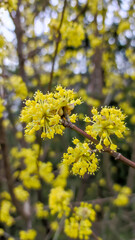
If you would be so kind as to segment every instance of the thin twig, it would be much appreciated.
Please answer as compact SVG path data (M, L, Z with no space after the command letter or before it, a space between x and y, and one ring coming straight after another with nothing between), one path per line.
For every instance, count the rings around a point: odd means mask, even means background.
M108 153L104 153L103 158L103 169L106 180L107 187L109 191L109 193L112 193L113 195L113 183L111 171L111 164L110 157L111 157ZM134 171L133 168L132 170Z
M45 240L47 240L52 239L53 231L52 230L46 235Z
M50 92L51 90L53 78L54 70L55 62L58 51L59 44L61 39L61 34L60 29L61 29L64 17L65 10L67 2L67 0L65 0L64 3L64 4L61 17L60 24L58 30L58 36L56 40L56 45L53 59L52 63L52 67L50 75L50 79L48 87L48 91Z
M65 220L65 216L63 216L59 223L59 228L57 229L53 238L53 240L57 240L63 228L63 225Z
M97 236L93 231L91 235L95 240L99 240L98 236Z
M20 10L21 0L18 0L18 7L16 11L16 12L15 16L11 11L10 15L11 19L12 19L15 26L15 31L17 42L17 52L19 63L19 73L25 83L27 84L27 78L25 70L25 58L23 52L23 44L22 37L23 39L24 29L22 28L21 19L21 15Z
M116 196L109 196L111 197L99 198L95 199L86 201L88 203L96 204L100 204L100 205L105 203L108 202L112 201L115 197ZM80 206L80 202L82 201L78 201L74 202L71 202L71 206ZM85 202L84 200L83 202Z
M78 14L73 20L73 22L76 22L81 15L85 13L88 7L88 1Z

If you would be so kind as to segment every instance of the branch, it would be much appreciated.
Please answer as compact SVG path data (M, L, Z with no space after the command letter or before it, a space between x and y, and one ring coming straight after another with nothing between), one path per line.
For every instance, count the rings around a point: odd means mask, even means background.
M111 166L110 155L108 153L104 153L103 158L103 169L104 175L106 179L107 187L109 191L109 192L113 194L113 181L111 171ZM133 169L132 169L133 171L135 170Z
M25 58L23 54L23 44L22 39L24 32L23 28L22 30L21 21L21 15L20 10L19 8L21 4L21 0L19 0L18 2L18 6L15 17L14 14L10 13L10 15L12 19L15 26L15 32L17 40L17 52L19 63L19 71L20 75L25 83L27 83L27 78L24 66L25 64Z
M76 22L81 15L85 13L88 7L88 1L78 14L75 18L74 20L73 18L73 22Z
M93 231L91 235L95 240L99 240L98 236L97 236Z
M125 157L120 153L112 150L108 147L106 147L103 145L102 144L103 148L103 152L107 152L112 156L116 159L114 160L118 160L129 166L133 168L135 168L135 162L133 162L127 158ZM68 121L62 120L63 127L64 126L72 129L83 136L84 137L88 139L93 143L97 145L100 142L96 139L95 139L90 135L86 133L86 132L79 128L75 125Z
M53 240L57 240L59 236L62 231L64 222L65 220L65 216L63 216L60 221L59 224L59 228L57 229L53 238Z
M116 196L114 193L114 195L107 197L94 199L92 200L82 201L85 202L93 204L101 204L99 205L105 204L111 202L109 203L113 202L113 200L117 197L117 193ZM71 206L71 208L75 206L80 206L80 201L75 201L77 202L71 202L70 208ZM132 193L129 197L129 199L133 201L133 200L135 197L135 193Z
M2 125L2 119L0 119L0 143L4 166L5 174L7 181L9 192L11 196L12 201L18 212L27 222L29 220L30 216L27 212L27 215L24 211L24 210L19 202L16 197L14 193L13 179L11 173L10 165L8 155L8 151L6 142L6 138L4 129Z
M67 2L67 0L65 0L64 3L63 9L61 17L60 24L58 30L58 36L56 40L56 45L53 59L51 72L50 75L50 79L48 87L48 90L50 93L52 84L54 71L55 62L58 51L59 44L61 39L61 35L60 30L61 29L64 17L65 10Z

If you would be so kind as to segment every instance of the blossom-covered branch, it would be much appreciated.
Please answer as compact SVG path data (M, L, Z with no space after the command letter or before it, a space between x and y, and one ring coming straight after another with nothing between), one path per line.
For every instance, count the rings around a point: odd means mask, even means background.
M44 95L39 91L36 92L34 96L34 100L27 100L26 105L22 111L21 116L21 121L28 123L26 127L25 133L30 135L33 134L40 129L44 129L41 135L42 138L53 138L55 134L61 134L62 136L65 127L68 127L74 130L88 139L95 145L95 150L101 152L107 152L111 155L117 160L119 160L128 165L135 168L135 163L125 157L121 154L115 151L117 149L117 145L112 142L111 135L115 135L119 138L122 138L124 133L126 132L125 120L125 116L120 109L110 108L105 107L101 109L101 112L99 112L93 107L92 112L93 116L91 120L87 115L84 120L87 124L85 132L72 123L76 123L77 115L71 113L74 108L77 104L81 104L81 99L75 99L76 94L71 90L67 90L61 87L62 86L57 86L55 93L49 93ZM85 160L85 169L81 175L84 175L89 164L87 160ZM96 166L94 171L89 171L93 174L96 169ZM91 155L93 152L93 150L89 150ZM82 165L78 166L81 170Z
M102 145L103 147L102 152L107 152L112 156L116 159L114 160L119 160L129 166L133 168L135 168L135 163L122 155L121 153L114 151L110 148L105 146L106 145ZM63 125L66 127L70 128L74 130L80 134L84 137L88 139L93 143L97 145L98 143L99 145L99 141L95 139L90 135L86 133L86 132L79 128L75 125L70 122L66 121L63 121Z

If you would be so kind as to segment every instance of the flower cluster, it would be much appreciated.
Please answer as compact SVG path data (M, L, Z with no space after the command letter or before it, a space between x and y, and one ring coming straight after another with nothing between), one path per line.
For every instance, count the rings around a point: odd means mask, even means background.
M52 163L50 162L46 162L46 163L39 161L39 176L47 183L52 183L52 182L54 178L54 174L52 173L53 169Z
M17 165L18 163L18 159L24 159L25 168L21 171L22 172L17 171L14 173L14 177L19 177L19 178L23 183L24 186L29 189L39 189L41 186L39 178L40 177L47 183L51 183L54 178L54 174L52 172L52 164L51 162L47 162L45 163L41 161L38 161L38 149L39 145L35 144L31 147L34 149L30 149L22 148L19 152L17 148L13 148L11 152L12 157L17 160Z
M88 1L88 7L90 7L91 11L91 13L95 15L97 11L98 5L98 0L94 0L96 1Z
M69 208L70 201L72 197L73 194L72 191L69 190L69 191L64 190L62 187L58 187L51 189L51 191L49 197L49 207L51 211L51 214L56 214L56 213L58 214L58 218L60 218L64 215L68 216L70 211L70 206Z
M91 125L88 125L86 128L86 132L92 136L93 138L97 139L97 137L100 137L100 143L95 147L99 150L100 150L104 147L102 145L103 143L106 147L110 147L112 150L116 150L117 146L118 145L113 144L111 139L110 136L111 135L115 134L118 138L122 138L123 137L123 133L126 131L126 127L124 121L125 119L125 115L122 113L120 109L111 108L107 107L102 107L100 114L94 107L92 110L92 115L93 113L92 121L89 117L85 117L85 121L91 123Z
M56 231L59 227L59 223L57 221L53 221L50 226L52 227L50 228L54 231Z
M18 163L18 159L24 159L23 162L24 160L25 167L21 172L17 171L14 173L14 177L19 177L19 178L23 183L24 186L29 189L39 189L40 187L40 182L38 178L37 171L37 153L33 149L29 149L23 148L19 152L17 148L13 148L11 152L12 158L13 156L14 162L16 159Z
M48 138L50 139L54 137L54 134L63 134L64 127L61 123L61 118L64 114L66 116L71 114L71 112L74 108L74 106L81 103L80 99L74 99L75 97L75 93L71 90L67 90L61 87L62 86L57 86L56 91L53 93L49 93L45 95L39 91L36 92L34 96L34 100L27 100L25 104L26 104L21 113L21 121L27 123L25 133L29 135L33 135L34 133L40 129L44 129L41 135L42 138Z
M20 238L20 240L34 240L37 234L35 230L33 229L31 229L27 231L21 231L19 232Z
M4 231L1 227L0 230L0 237L4 235Z
M74 208L72 216L68 219L65 220L65 224L64 231L68 237L69 236L71 238L88 239L90 238L88 237L92 234L91 225L92 227L92 222L95 221L96 216L96 212L93 210L92 205L87 203L81 202L80 207L76 207Z
M70 46L79 47L82 43L83 39L84 41L85 35L84 30L81 24L79 24L76 22L65 22L67 23L63 24L61 31L62 37L65 41L66 38L67 42L67 45Z
M14 188L14 192L16 196L16 197L19 201L23 202L27 200L29 196L29 193L25 190L23 189L22 185L18 185L18 186Z
M97 159L95 154L90 148L88 143L81 143L78 139L74 139L73 142L76 146L75 148L69 147L67 153L64 153L63 158L63 163L72 166L71 171L72 169L73 174L83 176L85 173L94 174L98 167L98 159Z
M5 110L4 104L3 106L3 102L4 102L2 98L0 98L0 119L3 115L3 111Z
M62 163L58 165L59 173L59 175L54 179L52 184L53 184L54 187L56 187L60 186L64 188L66 186L67 182L67 178L69 175L69 170L67 165L66 164L62 164Z
M9 225L9 227L13 225L15 221L13 217L12 218L11 213L14 213L16 210L12 203L11 204L11 199L9 194L6 192L2 192L1 195L2 201L1 199L0 214L0 222L5 223L8 227Z
M48 215L48 211L44 209L44 207L43 203L39 202L38 201L35 205L36 215L38 218L46 218Z
M100 37L96 37L95 34L90 34L89 36L90 44L92 48L92 49L96 49L96 48L101 46L102 42L102 39Z
M122 207L127 205L129 202L129 196L130 196L132 192L130 188L126 186L122 187L120 185L116 184L113 186L113 188L117 193L118 191L118 194L114 201L113 200L114 205L119 206L117 207Z
M135 65L135 53L134 53L134 49L130 47L126 50L126 56L128 58L129 62L134 66ZM134 75L133 76L134 76ZM134 78L134 77L133 77Z
M3 36L1 34L0 37L0 49L2 49L5 43L5 40Z
M2 7L6 9L7 10L8 9L11 13L12 10L16 10L17 8L17 6L18 0L8 0L6 1L0 1L0 7Z
M15 97L18 97L22 99L22 100L26 98L28 94L27 88L25 83L23 81L21 77L16 75L12 75L14 76L10 77L10 80L9 78L11 87L15 92L16 93Z
M124 21L122 20L119 24L117 31L118 34L120 34L126 31L126 30L130 29L130 23L128 21Z

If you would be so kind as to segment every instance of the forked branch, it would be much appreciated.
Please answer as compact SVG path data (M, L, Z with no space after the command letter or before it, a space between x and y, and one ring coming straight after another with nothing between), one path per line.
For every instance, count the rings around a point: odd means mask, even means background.
M102 144L103 148L102 152L107 152L112 156L116 159L114 160L118 160L129 166L133 168L135 168L135 162L132 161L125 157L120 153L112 150L110 148L103 145ZM62 123L64 126L72 129L80 134L84 137L88 139L93 143L97 145L100 142L96 139L95 139L90 135L86 133L86 132L79 128L75 125L68 121L63 120Z

